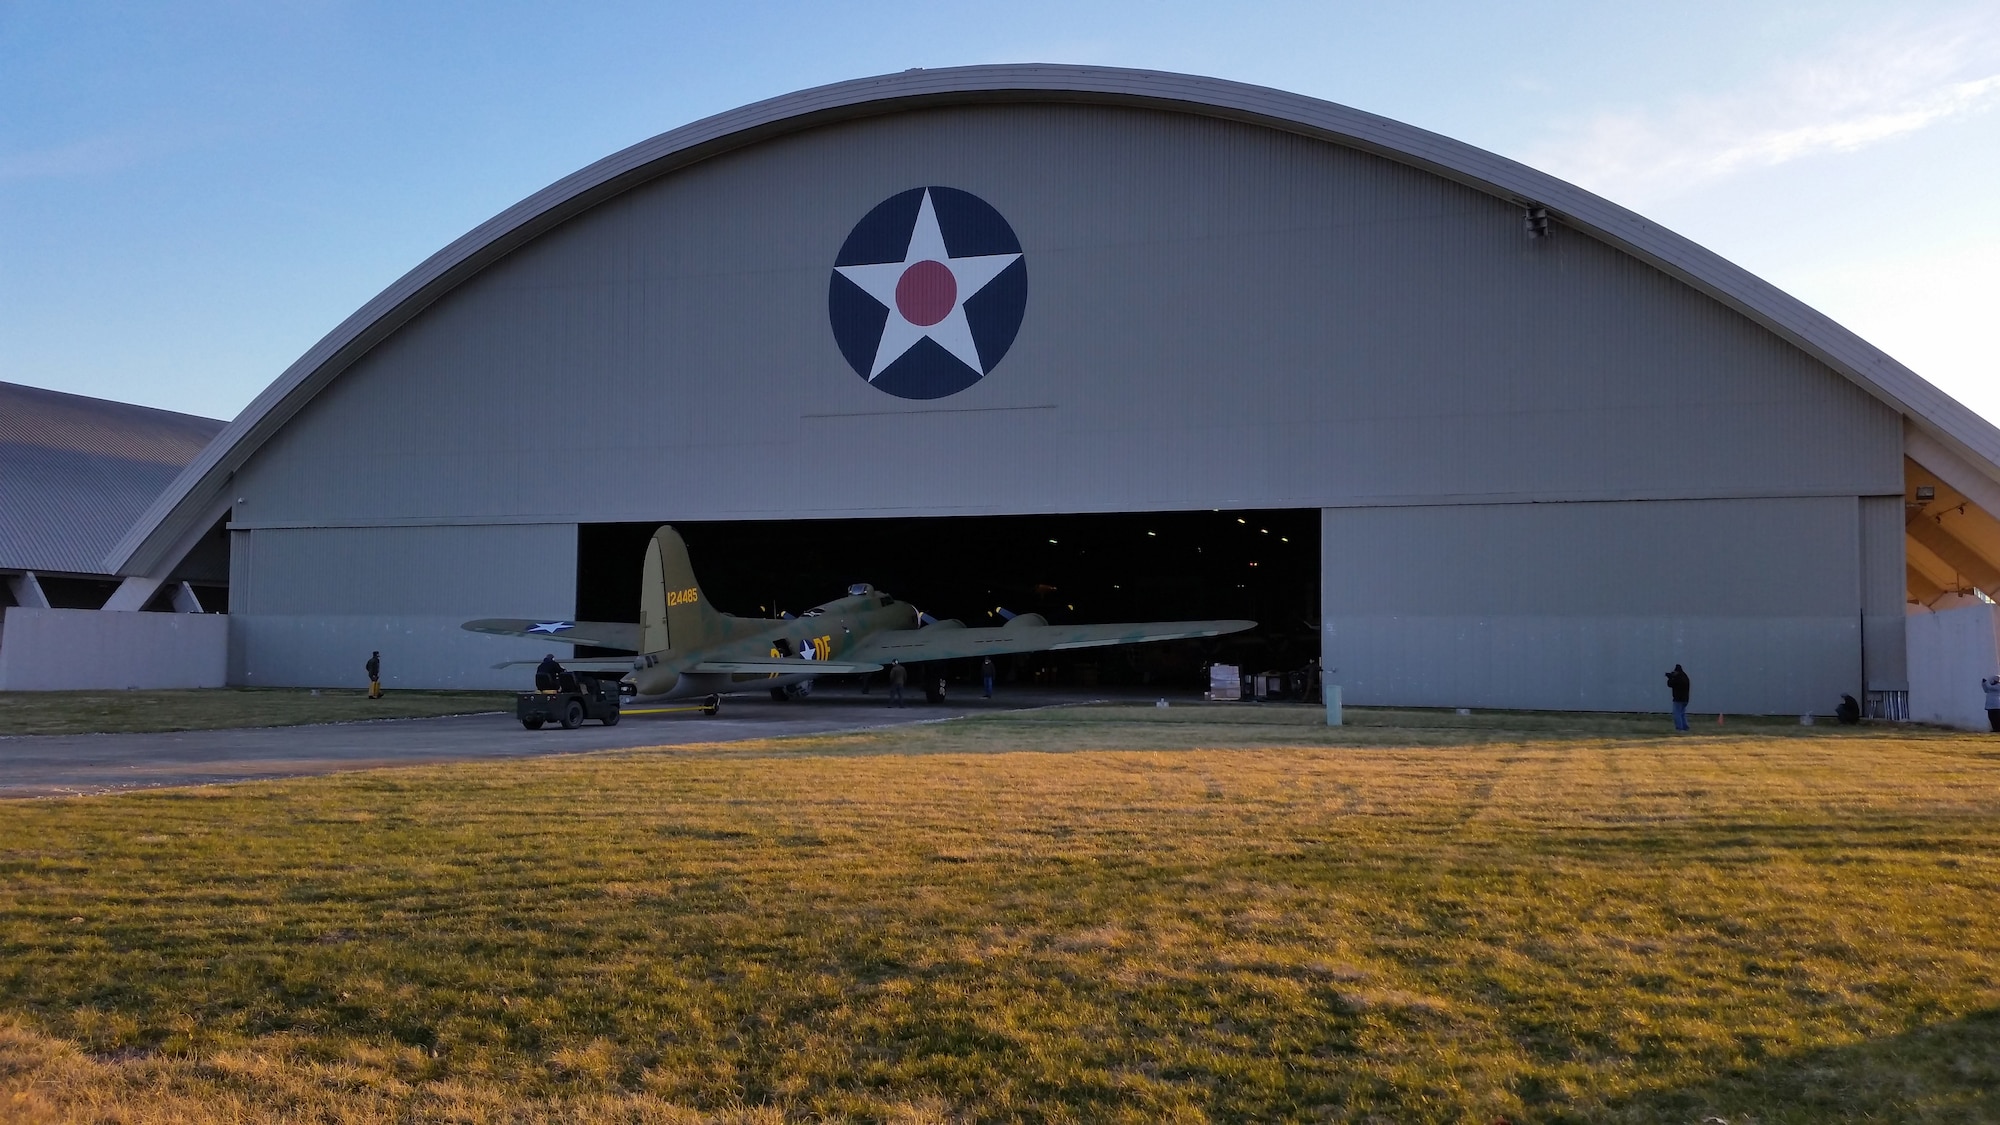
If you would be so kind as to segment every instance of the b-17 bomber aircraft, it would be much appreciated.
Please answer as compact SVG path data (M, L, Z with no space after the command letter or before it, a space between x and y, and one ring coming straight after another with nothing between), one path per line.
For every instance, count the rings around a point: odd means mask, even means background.
M1252 620L1224 620L1052 626L1037 613L1011 615L1001 627L968 628L958 620L937 620L866 584L851 585L846 596L787 619L740 618L714 610L696 581L684 541L671 526L661 526L648 545L643 570L640 623L487 619L464 622L464 630L629 650L635 657L577 660L571 663L630 667L625 691L644 700L674 700L761 691L782 695L818 676L875 672L896 661L908 666L926 662L1015 653L1064 650L1224 635L1254 628Z

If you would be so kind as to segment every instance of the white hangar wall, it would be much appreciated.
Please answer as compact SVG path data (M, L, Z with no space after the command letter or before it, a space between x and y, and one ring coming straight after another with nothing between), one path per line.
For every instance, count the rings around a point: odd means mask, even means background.
M1666 709L1665 671L1682 663L1694 679L1693 707L1704 712L1825 714L1867 678L1881 686L1902 686L1902 506L1839 496L1631 502L1414 506L1329 509L1323 515L1323 661L1352 698L1380 704L1644 711Z
M244 683L320 683L401 628L410 683L513 682L481 670L521 646L455 631L463 616L571 613L577 522L1287 507L1325 509L1328 664L1350 670L1349 701L1567 708L1657 706L1659 673L1680 659L1742 711L1823 710L1869 675L1901 687L1900 631L1866 626L1901 613L1902 418L1853 383L1715 300L1576 230L1529 240L1517 205L1379 156L1274 129L1185 113L1079 104L1002 104L892 112L768 139L635 187L545 233L447 293L337 377L237 470L234 492L236 672ZM985 380L945 400L906 402L870 388L845 365L826 323L829 268L853 223L885 197L927 183L970 190L1009 218L1027 256L1028 312L1010 353Z
M365 686L364 663L372 650L384 653L383 683L390 688L499 688L520 686L521 671L492 668L497 661L539 658L549 647L526 639L474 636L458 626L499 606L505 615L559 620L572 615L575 596L576 532L574 524L469 524L457 525L233 530L229 625L230 684L245 686Z

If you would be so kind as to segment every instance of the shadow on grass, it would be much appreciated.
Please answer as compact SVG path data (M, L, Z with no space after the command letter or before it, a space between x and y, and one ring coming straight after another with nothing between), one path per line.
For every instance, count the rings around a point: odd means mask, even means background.
M1898 1035L1737 1068L1702 1085L1643 1093L1614 1105L1608 1117L1593 1114L1592 1119L1625 1122L1696 1122L1718 1117L1732 1125L1856 1121L1988 1122L2000 1120L2000 1008L1987 1008L1951 1022L1922 1027Z

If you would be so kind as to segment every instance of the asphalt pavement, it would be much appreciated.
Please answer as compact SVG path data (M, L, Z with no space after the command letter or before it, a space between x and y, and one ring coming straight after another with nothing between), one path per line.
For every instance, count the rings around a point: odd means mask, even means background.
M23 798L85 795L147 788L208 784L451 761L509 759L625 748L683 745L855 731L973 714L1081 703L1134 692L1013 688L994 700L951 698L941 705L925 704L919 691L905 709L888 708L883 692L821 691L804 700L781 703L754 697L727 697L713 718L696 712L627 715L613 728L590 723L574 730L525 731L511 713L204 731L0 737L0 798Z

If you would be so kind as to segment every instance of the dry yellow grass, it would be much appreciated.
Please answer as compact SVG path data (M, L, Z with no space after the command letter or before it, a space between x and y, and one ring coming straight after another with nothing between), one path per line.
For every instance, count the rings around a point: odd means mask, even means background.
M0 808L0 1115L53 1120L593 1121L946 1120L1751 1121L1979 1121L2000 1118L1999 756L1995 741L1919 731L1857 732L1750 724L1730 736L1663 737L1655 723L1593 717L1369 715L1340 732L1311 727L1309 713L1248 709L1042 713L822 739L417 769Z

